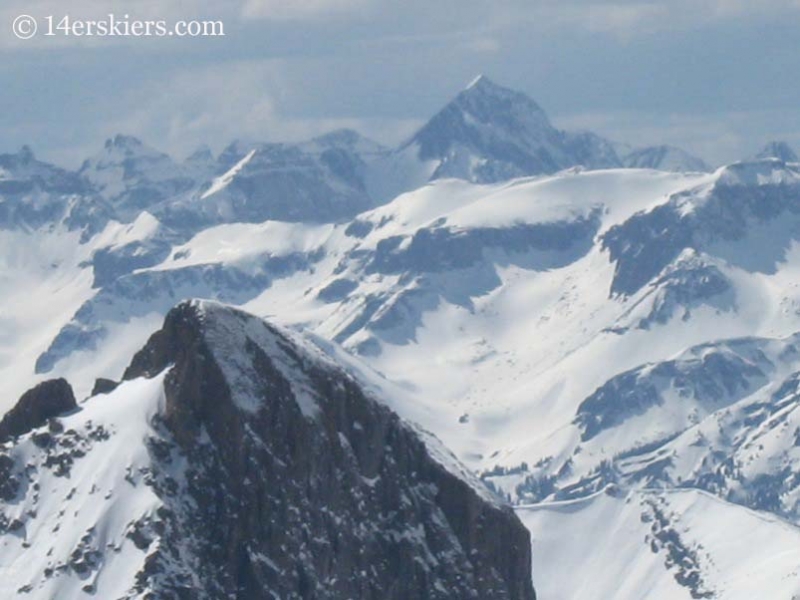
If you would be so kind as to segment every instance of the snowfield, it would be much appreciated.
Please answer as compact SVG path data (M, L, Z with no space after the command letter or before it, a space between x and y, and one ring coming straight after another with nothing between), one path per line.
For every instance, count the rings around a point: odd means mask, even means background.
M744 600L763 597L792 599L800 592L800 557L797 552L800 530L793 524L725 502L711 495L694 490L660 492L641 490L622 496L600 493L583 499L519 507L518 513L532 533L534 553L534 579L539 597L557 600L612 598L616 600L716 598L724 600ZM580 543L564 544L564 539L576 539ZM681 584L674 575L680 574Z

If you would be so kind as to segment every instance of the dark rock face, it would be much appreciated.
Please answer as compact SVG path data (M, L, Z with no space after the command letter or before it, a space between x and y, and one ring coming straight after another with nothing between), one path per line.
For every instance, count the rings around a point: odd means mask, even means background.
M77 404L71 387L65 379L56 379L43 382L23 394L15 406L5 415L0 423L0 442L10 437L19 436L45 424L48 420L76 408Z
M721 258L730 264L750 272L773 273L797 236L796 224L800 219L800 206L797 201L800 190L800 172L796 165L788 165L775 158L747 163L738 163L728 166L711 188L683 191L671 196L669 201L651 210L640 212L601 235L602 246L616 266L611 292L613 296L632 296L657 277L687 249ZM759 245L759 253L743 250L742 245L748 238Z
M240 311L208 303L183 303L169 313L163 327L134 358L124 379L156 375L171 366L166 378L163 427L186 459L187 498L165 494L158 527L163 530L161 544L149 557L139 583L159 597L266 599L270 598L449 599L457 598L533 600L529 535L511 510L497 502L485 488L465 474L456 475L446 452L365 393L351 377L312 349L302 347L262 321ZM165 457L173 453L162 448L156 454Z
M558 221L551 223L521 224L506 228L476 228L465 231L459 231L447 227L425 228L418 230L407 245L401 248L404 238L397 236L385 238L378 243L375 254L365 268L366 273L401 274L405 272L424 273L438 272L470 267L482 261L485 252L495 249L503 251L511 256L520 256L530 252L553 253L529 257L527 267L542 270L568 264L587 253L591 247L593 237L600 225L599 215L595 213L569 221Z
M101 394L107 394L113 391L117 388L119 384L112 380L104 378L98 378L95 382L91 394L93 396Z
M667 390L677 390L680 396L694 398L699 407L710 412L731 404L767 383L770 364L757 345L749 339L729 341L716 347L709 345L698 347L697 356L672 360L636 368L613 377L582 402L579 407L576 422L582 430L582 440L587 441L601 433L668 401Z
M684 260L680 258L672 265L665 269L665 273L652 284L653 289L660 290L650 314L638 323L638 328L647 328L656 324L666 324L677 312L682 312L681 319L688 320L692 308L705 304L716 302L717 307L725 309L734 309L734 302L722 295L731 290L731 283L717 266L707 264L695 257L690 257Z

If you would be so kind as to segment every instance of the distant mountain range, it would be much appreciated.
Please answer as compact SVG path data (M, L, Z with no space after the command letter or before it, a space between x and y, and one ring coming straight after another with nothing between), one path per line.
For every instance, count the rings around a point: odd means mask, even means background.
M131 136L119 135L107 141L101 151L86 160L76 173L37 161L28 147L16 154L0 156L1 180L7 195L29 189L37 193L37 201L0 205L2 223L23 221L34 227L92 210L100 226L109 218L131 223L144 210L176 230L196 231L209 225L230 222L260 222L268 219L298 222L339 222L433 180L451 177L478 183L494 183L519 177L550 174L575 166L587 169L625 168L647 168L671 171L709 171L707 164L679 149L666 146L635 149L615 144L591 132L573 133L555 129L540 106L524 94L502 87L482 75L470 84L407 141L394 149L387 149L351 130L337 131L300 144L232 142L217 158L206 148L180 162ZM75 196L91 199L91 208L73 202ZM779 153L789 147L772 145L770 152Z

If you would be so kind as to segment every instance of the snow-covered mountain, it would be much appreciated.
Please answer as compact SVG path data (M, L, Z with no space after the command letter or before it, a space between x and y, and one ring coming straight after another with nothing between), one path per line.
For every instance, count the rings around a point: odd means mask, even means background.
M351 131L337 131L302 144L260 144L237 142L231 144L215 159L208 149L201 149L181 163L131 137L119 135L108 141L98 155L85 161L78 174L109 202L120 221L133 221L142 211L147 211L175 230L193 232L213 224L228 222L261 222L268 219L291 221L331 221L353 216L373 205L364 188L365 160L383 151L381 147Z
M63 224L69 229L84 229L88 235L97 233L111 216L112 211L78 175L37 160L30 148L25 146L17 154L0 154L0 228L7 230L17 229L32 230Z
M198 189L196 193L177 202L173 201L161 209L167 223L179 223L197 219L203 225L225 222L261 222L265 220L327 222L350 218L373 205L364 184L366 166L365 159L381 151L379 146L351 131L340 131L300 144L250 144L238 142L228 146L218 158L217 175Z
M500 86L481 74L407 141L377 163L371 179L373 194L380 199L386 199L435 179L456 178L478 183L493 183L523 176L553 173L566 168L578 166L594 169L622 166L612 143L592 133L568 133L555 128L541 107L525 94Z
M0 229L0 398L6 411L25 390L44 379L63 377L72 383L82 411L75 415L75 431L92 406L118 420L114 406L92 393L96 378L122 380L131 355L145 344L171 308L186 298L202 297L235 305L307 338L401 416L432 432L502 498L512 503L532 534L534 581L543 598L790 598L800 593L800 557L794 551L800 530L799 412L800 334L800 164L780 149L709 172L654 154L636 168L621 167L612 146L594 135L559 133L533 101L483 79L476 81L398 150L386 150L348 131L298 145L234 143L217 158L203 151L186 161L211 173L195 179L191 189L123 218L83 176L75 179L88 206L108 207L103 216L67 221L62 214ZM525 172L531 158L557 161L542 171ZM33 195L2 195L6 203L33 202ZM33 181L35 176L14 165L15 180ZM66 206L67 192L46 192ZM291 203L274 189L300 194Z
M175 162L171 157L148 146L133 136L118 135L106 141L104 147L99 153L85 161L77 174L90 183L105 200L113 207L118 218L127 221L134 219L143 211L151 209L162 201L191 190L197 177L203 177L202 169L195 170Z

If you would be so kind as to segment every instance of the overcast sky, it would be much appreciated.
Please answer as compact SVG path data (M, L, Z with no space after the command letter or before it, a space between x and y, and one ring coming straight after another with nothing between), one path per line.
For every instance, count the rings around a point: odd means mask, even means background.
M235 138L269 141L296 140L339 127L351 127L389 145L404 138L481 72L499 83L526 92L544 107L559 128L591 130L634 145L669 143L681 146L716 164L754 153L766 140L784 138L800 148L800 0L616 0L208 0L2 0L0 16L0 151L13 151L28 143L40 157L71 167L99 149L106 138L118 132L134 135L181 158L203 142L216 151ZM42 32L45 16L97 19L110 13L135 19L222 19L225 38L88 38L42 37L24 41L14 38L10 25L20 13L37 17Z

